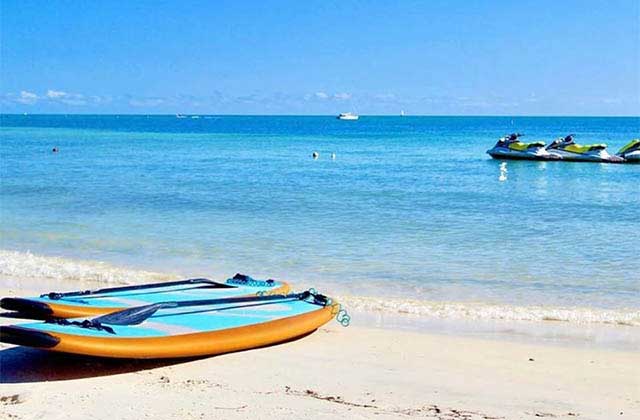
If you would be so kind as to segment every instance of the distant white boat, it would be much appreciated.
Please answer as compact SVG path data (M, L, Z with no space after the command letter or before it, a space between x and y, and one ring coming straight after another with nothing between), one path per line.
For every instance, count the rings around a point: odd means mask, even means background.
M359 118L359 116L350 112L346 112L348 113L340 113L338 117L337 118L341 120L358 120Z
M198 119L201 117L198 115L193 115L192 114L191 119Z
M188 117L182 114L176 114L176 118L183 119Z
M401 116L405 116L405 114L404 110L401 110L400 115Z

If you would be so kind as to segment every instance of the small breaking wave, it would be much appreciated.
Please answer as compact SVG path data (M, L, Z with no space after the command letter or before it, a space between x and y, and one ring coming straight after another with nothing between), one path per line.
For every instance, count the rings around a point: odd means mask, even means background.
M116 267L104 262L72 259L67 258L35 255L29 252L21 252L5 250L0 250L0 279L41 280L92 282L106 284L126 284L139 282L168 280L176 276L160 273Z
M342 295L337 300L350 310L374 313L410 316L439 319L526 321L557 321L578 324L604 324L640 327L640 308L611 308L567 307L536 305L512 305L481 302L436 301L368 296ZM27 286L31 289L41 289L43 280L48 280L50 284L65 283L78 283L78 287L87 282L106 285L114 285L161 281L176 279L178 275L119 267L104 262L37 255L27 252L0 250L0 281L7 280L20 280L20 287ZM302 285L293 283L296 288Z
M402 315L448 319L485 320L526 321L558 321L582 324L607 324L631 326L640 326L640 309L613 309L574 307L560 307L536 305L528 306L521 306L475 302L445 302L402 299L392 299L373 297L351 296L342 296L338 300L350 309L374 313L386 313Z

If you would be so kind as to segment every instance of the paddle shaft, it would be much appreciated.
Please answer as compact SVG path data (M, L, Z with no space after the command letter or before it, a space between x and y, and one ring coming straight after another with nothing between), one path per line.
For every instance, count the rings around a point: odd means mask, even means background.
M296 293L284 295L275 295L249 296L225 298L198 300L167 302L165 307L176 307L199 306L226 304L236 303L257 302L261 302L277 300L292 299L301 299L305 292L301 293Z
M194 284L209 284L221 287L221 288L234 287L203 278L194 278L192 279L188 279L175 281L163 282L139 285L123 286L90 290L67 292L51 292L40 296L43 297L48 297L55 300L67 297L84 296L88 295L113 293L148 289L181 285Z

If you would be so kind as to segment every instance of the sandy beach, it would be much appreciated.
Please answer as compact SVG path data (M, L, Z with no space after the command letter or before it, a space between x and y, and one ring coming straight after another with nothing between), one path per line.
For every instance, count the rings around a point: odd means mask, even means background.
M66 418L72 419L155 418L161 419L220 418L228 419L333 418L366 419L372 418L499 419L573 418L588 419L637 419L640 415L640 352L530 344L356 326L344 328L333 322L310 335L293 342L261 349L193 360L131 361L84 358L0 344L0 416L10 419ZM4 315L0 321L4 325L23 321ZM15 286L1 290L3 296L16 294Z

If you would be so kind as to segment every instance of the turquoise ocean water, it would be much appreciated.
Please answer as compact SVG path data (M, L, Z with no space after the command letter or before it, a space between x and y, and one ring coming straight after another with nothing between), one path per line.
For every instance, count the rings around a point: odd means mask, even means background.
M572 311L567 317L601 317L604 322L640 323L640 166L558 162L508 162L505 167L484 153L500 136L513 131L525 132L530 141L574 133L578 143L605 142L613 153L640 133L640 118L454 117L363 117L358 121L340 121L332 117L276 117L202 116L196 119L171 116L84 116L4 115L1 122L0 171L1 249L97 260L152 270L222 278L237 272L301 282L347 295L394 299L400 306L421 301L436 305L453 302L455 311L476 305L495 305L525 314L541 307ZM310 158L313 151L321 153L318 160Z

